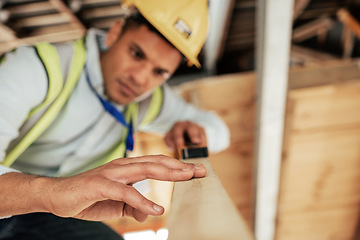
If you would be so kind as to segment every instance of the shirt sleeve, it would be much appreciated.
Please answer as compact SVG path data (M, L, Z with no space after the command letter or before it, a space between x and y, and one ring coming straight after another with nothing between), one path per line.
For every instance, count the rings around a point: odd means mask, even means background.
M141 131L154 132L162 134L166 134L175 123L179 121L191 121L196 123L204 128L207 136L207 140L209 151L213 153L221 151L227 148L230 142L230 135L228 127L226 125L215 112L207 111L198 108L186 102L166 84L164 86L164 95L163 106L159 115L152 123L144 127Z
M38 57L33 47L21 47L16 50L6 54L4 62L0 66L0 151L0 162L4 160L6 153L6 151L11 141L17 138L19 134L19 130L23 124L31 110L42 102L46 98L48 84L47 75L41 61ZM0 169L1 174L12 170L6 168Z

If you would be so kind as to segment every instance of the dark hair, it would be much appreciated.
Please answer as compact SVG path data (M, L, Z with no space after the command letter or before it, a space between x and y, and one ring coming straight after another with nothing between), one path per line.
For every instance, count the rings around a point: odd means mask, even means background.
M156 33L166 40L167 41L168 41L150 22L144 17L143 17L141 13L137 12L129 16L126 20L123 27L123 31L125 32L130 29L135 29L141 26L142 25L144 25L148 27L148 29Z
M176 49L177 49L173 44L156 29L140 12L136 12L128 17L125 21L125 24L124 22L122 33L124 33L129 30L138 28L142 25L145 25L150 31L154 32L158 35L160 36L167 42ZM184 62L186 58L185 57L182 53L178 50L182 56L183 60L181 61Z

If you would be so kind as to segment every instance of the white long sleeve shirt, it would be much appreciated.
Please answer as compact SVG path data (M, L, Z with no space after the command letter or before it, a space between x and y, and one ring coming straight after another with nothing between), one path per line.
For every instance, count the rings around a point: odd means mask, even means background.
M122 135L123 126L107 113L90 87L83 72L68 101L54 121L42 134L15 162L10 169L0 165L0 174L16 170L27 173L49 176L62 176L67 175L75 169L88 164L105 155L117 143ZM0 66L0 162L4 159L10 143L20 135L20 128L24 128L24 124L33 121L37 116L27 120L28 113L35 107L44 101L47 94L48 80L47 75L41 61L32 47L20 47L15 51L7 54L6 59ZM200 110L187 103L173 92L169 86L165 85L163 106L158 118L144 129L137 129L165 134L176 121L190 120L204 127L207 135L208 147L211 152L216 152L225 149L229 143L229 132L226 126L215 113ZM90 77L90 81L100 95L104 96L104 88L99 59L99 52L102 46L103 33L91 29L86 40L87 56L86 64ZM60 56L62 72L66 76L69 68L72 51L69 51L69 44L57 44L56 47ZM140 111L147 111L141 107L146 100L140 101ZM124 110L123 106L117 105L120 110Z

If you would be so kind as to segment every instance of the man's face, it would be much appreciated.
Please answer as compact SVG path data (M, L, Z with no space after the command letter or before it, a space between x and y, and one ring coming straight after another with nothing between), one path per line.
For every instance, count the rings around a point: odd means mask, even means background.
M109 50L101 55L101 65L105 87L105 92L108 97L115 102L122 105L126 105L133 101L140 96L149 91L162 84L173 74L180 62L182 57L178 50L173 47L160 36L148 29L144 24L136 28L130 29L125 32L110 46Z

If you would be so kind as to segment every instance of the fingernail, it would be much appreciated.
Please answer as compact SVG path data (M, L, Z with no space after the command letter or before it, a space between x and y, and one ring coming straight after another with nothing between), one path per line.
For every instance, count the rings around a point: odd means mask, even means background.
M205 167L201 164L194 164L195 169L200 170L204 169Z
M191 169L189 168L185 168L181 170L185 171L189 171Z
M154 203L153 208L156 212L161 212L162 210L163 209L159 206L155 204Z

